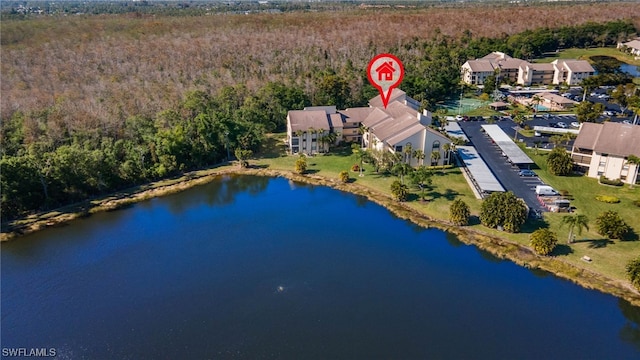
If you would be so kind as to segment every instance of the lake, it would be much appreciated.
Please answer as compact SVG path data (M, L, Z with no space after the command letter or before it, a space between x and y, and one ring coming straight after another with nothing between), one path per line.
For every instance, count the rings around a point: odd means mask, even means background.
M634 77L640 77L640 71L638 67L638 66L633 65L629 64L624 64L620 65L620 71L624 73L626 73Z
M54 348L59 358L124 359L256 359L260 358L315 359L629 359L640 357L640 309L612 296L585 289L544 272L526 269L459 242L455 237L439 230L419 228L364 198L324 187L304 185L279 178L231 176L176 194L144 202L118 211L106 212L2 244L2 348Z

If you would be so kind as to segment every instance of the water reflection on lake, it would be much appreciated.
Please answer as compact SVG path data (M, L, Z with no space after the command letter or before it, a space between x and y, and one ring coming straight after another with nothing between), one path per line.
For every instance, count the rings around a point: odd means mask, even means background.
M620 71L625 73L629 74L634 77L640 77L640 71L638 68L638 66L629 64L622 64L620 67Z
M461 243L453 236L434 229L423 229L390 215L384 208L353 195L330 189L263 177L231 176L181 193L141 203L125 210L99 214L2 245L2 347L54 347L62 358L178 358L409 359L413 358L534 359L631 359L640 356L640 310L617 298L582 288L552 276L543 276Z

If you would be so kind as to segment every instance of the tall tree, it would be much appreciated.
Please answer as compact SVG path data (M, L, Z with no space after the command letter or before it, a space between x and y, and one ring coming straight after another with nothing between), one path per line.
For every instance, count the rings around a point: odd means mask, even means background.
M589 101L582 101L574 107L576 117L579 122L595 122L605 109L604 105L601 103L593 103Z
M411 172L410 177L412 183L418 186L421 192L421 198L425 201L425 195L424 191L432 182L432 177L433 173L424 166L419 166L418 168Z
M633 155L629 155L626 160L627 164L631 165L635 165L635 169L633 173L632 180L630 183L630 187L633 188L633 187L637 181L637 177L639 172L640 166L640 157Z
M449 210L449 219L454 225L464 226L468 225L470 216L470 209L468 205L461 199L457 198L451 204Z
M500 226L506 231L511 232L519 232L521 225L525 223L527 216L527 208L523 200L516 197L512 191L506 192L495 192L491 194L483 200L481 207L480 219L482 224L491 228L496 228Z
M562 147L557 147L552 150L549 154L547 158L547 164L549 172L554 175L561 176L565 176L570 174L573 167L573 162L569 153Z
M533 232L530 237L530 243L535 252L540 255L549 255L553 251L557 244L557 238L556 234L549 230L545 228L539 229Z
M391 170L391 172L395 175L400 177L400 181L404 186L404 178L405 176L410 174L414 170L411 166L406 163L402 162L399 162L395 164Z
M627 264L625 268L627 276L632 285L637 289L640 290L640 257L632 260Z
M626 235L631 229L624 221L617 212L613 211L607 211L602 213L596 218L596 222L597 230L598 234L605 236L610 239L623 239Z
M567 224L569 232L568 239L568 243L572 243L574 239L574 229L579 236L581 234L583 229L589 230L588 219L585 215L581 214L574 215L566 215L562 218L561 227Z
M406 185L396 180L390 185L392 194L396 200L401 201L405 201L407 198L408 193L408 189Z
M439 151L435 150L431 152L431 159L432 165L437 165L441 156Z

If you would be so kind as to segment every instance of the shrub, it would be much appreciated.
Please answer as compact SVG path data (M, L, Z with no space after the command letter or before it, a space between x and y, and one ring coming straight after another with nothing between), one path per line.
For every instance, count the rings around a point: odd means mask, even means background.
M391 185L391 191L396 200L401 201L405 201L407 198L408 193L408 189L406 185L402 184L400 181L396 180Z
M346 183L350 180L348 171L341 171L339 174L339 178L341 182Z
M631 230L630 228L619 215L616 211L606 211L598 216L596 220L598 234L605 236L610 239L621 239Z
M351 171L355 172L359 172L360 170L360 169L359 165L356 164L352 165L351 170Z
M295 172L299 174L303 174L306 173L307 167L307 163L306 159L304 155L302 155L296 160L295 167Z
M595 197L595 199L601 202L609 203L613 204L614 203L619 203L620 201L620 199L614 196L603 195L599 195Z
M640 207L640 200L635 200L632 202L635 206Z
M547 162L548 170L551 174L559 176L565 176L570 174L573 167L573 161L570 156L563 147L555 147L549 154L547 158Z
M537 254L542 255L548 255L553 251L557 244L557 237L555 233L547 229L539 229L533 232L530 237L530 243L533 249Z
M468 225L469 222L470 212L469 206L463 201L460 199L456 199L450 204L449 214L449 218L451 222L457 225L462 226Z
M626 268L626 273L629 280L632 284L635 287L640 290L640 257L627 263Z
M624 184L620 179L616 179L612 180L607 178L603 175L599 177L599 183L607 185L620 186L621 186Z

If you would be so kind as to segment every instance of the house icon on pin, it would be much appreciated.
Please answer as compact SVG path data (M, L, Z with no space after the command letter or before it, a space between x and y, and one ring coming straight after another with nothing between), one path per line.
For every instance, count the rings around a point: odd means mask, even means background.
M393 74L395 70L393 67L393 62L391 61L387 61L389 62L385 62L374 70L378 73L378 80L381 81L392 81L393 79Z

